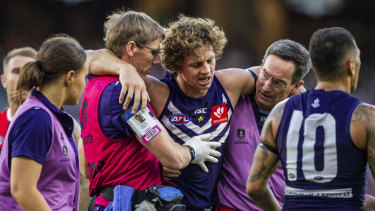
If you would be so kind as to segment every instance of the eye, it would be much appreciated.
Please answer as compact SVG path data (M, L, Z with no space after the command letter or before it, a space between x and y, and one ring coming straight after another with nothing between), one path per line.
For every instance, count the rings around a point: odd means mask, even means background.
M11 72L15 74L19 74L20 70L20 68L14 68L14 70L13 68Z
M272 80L273 85L278 88L283 88L287 85L285 83L279 80L273 79L275 80Z
M197 64L193 64L192 67L194 68L198 68L203 64L201 63L195 63Z

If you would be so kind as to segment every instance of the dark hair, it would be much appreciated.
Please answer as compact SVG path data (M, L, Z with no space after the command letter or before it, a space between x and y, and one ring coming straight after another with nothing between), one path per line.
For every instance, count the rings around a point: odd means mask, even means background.
M310 40L309 49L313 66L316 73L317 74L322 77L329 77L337 74L342 68L342 64L343 59L349 51L357 48L353 35L350 32L343 28L337 27L327 28L320 29L314 32Z
M25 64L21 69L17 85L18 99L18 105L22 104L23 101L22 92L31 90L34 87L38 87L52 82L60 76L65 74L69 71L73 70L79 72L82 68L86 60L86 54L84 50L80 45L77 40L71 37L63 36L65 37L55 37L47 39L42 45L39 50L36 59L36 61Z
M295 70L292 79L292 84L293 84L301 80L308 72L310 70L311 62L309 53L305 47L298 43L291 40L286 39L282 40L279 40L271 44L268 48L264 56L262 63L263 65L268 55L274 55L279 57L284 60L288 61L292 61L295 65Z

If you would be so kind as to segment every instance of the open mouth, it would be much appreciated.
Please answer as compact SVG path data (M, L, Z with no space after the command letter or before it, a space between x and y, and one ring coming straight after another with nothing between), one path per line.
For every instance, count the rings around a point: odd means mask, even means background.
M200 85L203 86L209 85L211 81L211 77L200 77L198 80Z

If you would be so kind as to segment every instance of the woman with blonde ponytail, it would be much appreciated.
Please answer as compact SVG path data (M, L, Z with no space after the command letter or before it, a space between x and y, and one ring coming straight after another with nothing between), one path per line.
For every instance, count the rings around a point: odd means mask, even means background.
M0 210L77 210L77 206L79 190L79 173L78 152L72 135L73 127L73 119L63 110L62 105L73 105L77 104L85 85L85 79L88 73L85 51L75 39L67 36L48 38L42 45L38 52L36 60L28 63L21 69L17 87L19 104L23 103L17 111L8 129L0 159ZM28 93L31 88L31 92L24 101L24 93Z

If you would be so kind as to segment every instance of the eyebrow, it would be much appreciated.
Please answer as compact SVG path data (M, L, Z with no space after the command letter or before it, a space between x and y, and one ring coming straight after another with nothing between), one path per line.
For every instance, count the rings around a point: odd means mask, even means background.
M19 67L11 69L11 71L9 72L14 73L19 73L21 68Z
M272 76L271 76L273 80L275 80L284 84L285 85L287 85L287 81L286 83L285 81L281 79L275 78ZM267 69L263 68L263 71L267 73L266 74L270 76L270 74L265 70Z

